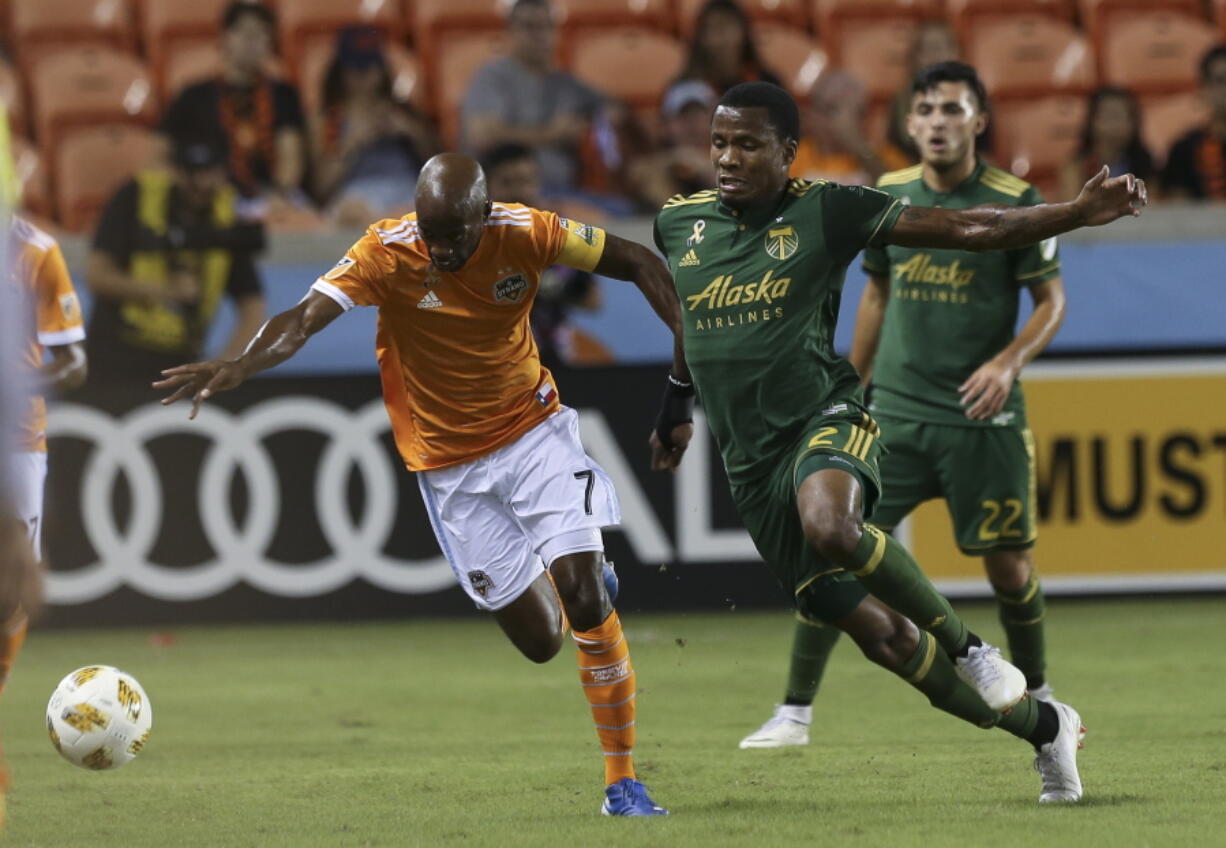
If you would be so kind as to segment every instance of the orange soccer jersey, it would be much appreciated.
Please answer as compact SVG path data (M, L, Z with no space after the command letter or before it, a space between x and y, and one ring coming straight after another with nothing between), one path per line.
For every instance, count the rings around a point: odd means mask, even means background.
M411 471L431 470L470 461L513 441L559 409L559 399L552 376L541 364L528 319L543 270L556 263L592 271L603 252L604 231L521 205L495 203L478 247L461 270L453 273L436 270L419 234L415 214L376 223L313 288L348 309L357 305L379 307L376 347L385 401L399 452Z
M83 340L85 336L80 307L59 246L52 237L21 218L13 218L11 244L14 280L23 287L32 313L25 350L24 365L32 372L42 365L45 347L71 344ZM18 450L46 452L46 408L44 398L34 397L30 411L19 434Z

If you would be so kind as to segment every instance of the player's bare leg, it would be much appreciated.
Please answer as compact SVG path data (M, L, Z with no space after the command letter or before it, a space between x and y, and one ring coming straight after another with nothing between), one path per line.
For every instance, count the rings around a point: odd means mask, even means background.
M529 659L537 663L543 663L553 658L561 648L564 632L564 619L558 596L548 574L541 573L522 594L508 605L494 612L495 619L513 644Z
M1052 692L1045 675L1045 655L1044 636L1045 600L1033 560L1032 549L990 551L983 556L986 573L996 595L1000 620L1005 631L1012 661L1025 675L1032 696L1045 700L1052 700Z

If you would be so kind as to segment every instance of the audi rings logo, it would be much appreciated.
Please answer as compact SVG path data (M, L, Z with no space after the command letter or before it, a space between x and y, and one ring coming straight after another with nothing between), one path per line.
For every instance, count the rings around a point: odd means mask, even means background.
M94 447L84 467L79 492L83 529L99 558L91 565L47 575L46 595L51 604L77 604L99 599L125 584L158 600L189 601L211 597L243 581L265 592L284 597L310 597L334 591L359 577L387 591L416 594L435 592L455 584L456 578L442 555L423 560L392 559L383 552L397 519L397 476L404 468L380 441L390 426L383 404L377 400L354 412L318 398L290 397L266 401L235 415L215 407L204 407L195 421L187 420L183 407L146 406L118 419L84 406L67 404L55 408L49 435L83 440ZM149 559L164 519L161 477L146 447L152 439L181 433L212 442L202 464L196 499L201 525L215 555L212 560L190 567L168 567ZM326 437L314 483L316 514L331 553L313 562L290 564L269 559L266 553L276 532L281 508L278 474L262 440L283 431L320 432ZM233 517L229 493L234 476L241 473L246 484L248 507L241 525ZM112 496L119 475L126 478L131 498L130 519L119 527ZM346 497L351 470L356 469L365 491L364 507L354 521Z

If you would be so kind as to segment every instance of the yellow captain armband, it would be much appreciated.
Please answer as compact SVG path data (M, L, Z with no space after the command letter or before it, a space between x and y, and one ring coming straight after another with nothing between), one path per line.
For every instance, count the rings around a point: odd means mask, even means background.
M566 235L565 241L555 263L585 271L593 271L602 257L607 236L603 229L584 224L561 216L559 222Z

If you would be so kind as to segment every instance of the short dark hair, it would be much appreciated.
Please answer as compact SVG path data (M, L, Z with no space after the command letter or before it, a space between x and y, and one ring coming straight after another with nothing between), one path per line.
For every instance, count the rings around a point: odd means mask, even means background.
M1217 44L1206 51L1201 60L1199 66L1199 78L1201 83L1207 83L1214 64L1219 61L1226 60L1226 44Z
M532 149L524 145L515 143L504 143L496 146L483 157L481 164L483 171L488 175L495 170L509 163L527 160L536 161L535 154Z
M771 83L759 81L751 81L736 85L726 91L720 99L716 107L725 107L738 109L751 108L760 108L766 110L769 121L782 141L800 140L800 125L799 110L792 96L782 88Z
M943 82L965 83L975 96L980 112L990 112L990 105L985 86L973 66L957 61L945 61L920 69L914 76L911 87L912 95L930 92Z
M225 7L222 17L221 28L223 32L228 31L242 20L245 16L252 16L271 29L275 30L276 22L275 14L271 8L258 0L234 0Z

